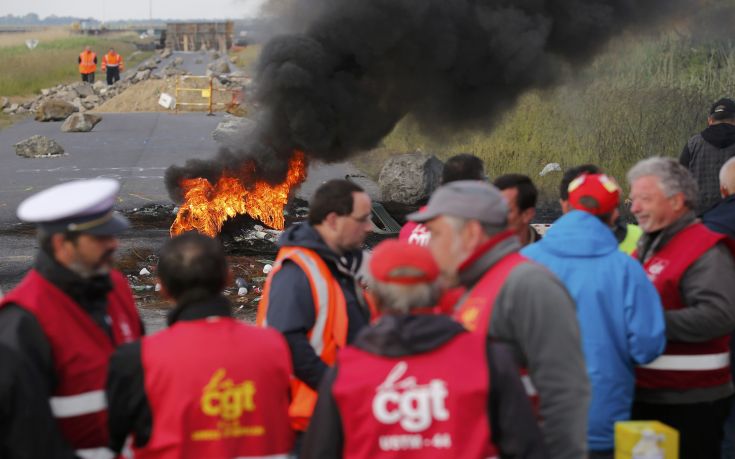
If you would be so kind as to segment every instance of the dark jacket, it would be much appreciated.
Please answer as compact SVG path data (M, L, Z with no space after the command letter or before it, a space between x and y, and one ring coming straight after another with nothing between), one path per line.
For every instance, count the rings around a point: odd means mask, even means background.
M734 239L735 239L735 195L730 195L708 211L702 216L702 222L710 229L717 232L725 234Z
M697 214L701 214L713 206L720 200L719 183L719 171L723 164L731 157L735 156L735 126L727 123L720 123L708 127L699 134L692 137L685 146L680 156L680 163L690 170L699 185L699 201L697 205Z
M0 373L12 373L11 366L18 365L28 370L15 374L15 381L11 383L16 387L24 386L26 390L33 390L37 400L47 401L57 383L51 346L39 323L33 314L17 305L9 304L0 309L0 343L15 354L13 358L0 360ZM72 298L90 317L101 328L110 334L110 328L107 322L107 294L113 286L108 276L100 276L90 279L84 279L57 263L51 256L42 251L38 255L34 268L46 279ZM48 403L33 403L23 408L28 411L25 415L36 420L38 427L35 431L27 431L22 434L9 436L5 447L9 451L33 451L33 449L25 450L30 440L36 443L35 447L45 447L50 449L40 456L27 455L6 457L28 457L69 458L74 457L73 450L62 440ZM11 393L0 393L0 406L10 407L10 401L3 399ZM39 431L50 432L41 437ZM38 438L44 438L46 442L39 442ZM25 381L29 377L33 378L29 381Z
M735 293L735 259L725 244L719 243L706 252L685 271L679 286L684 304L688 307L676 310L665 310L666 330L667 339L671 341L690 342L704 342L730 333L735 330L735 308L732 303ZM721 386L680 391L657 389L636 389L635 401L651 403L674 404L707 402L727 397L733 394L733 384L729 383ZM675 234L696 221L695 214L691 212L661 231L653 233L644 233L638 243L638 258L643 264L663 248Z
M319 357L309 343L307 333L315 324L315 308L309 282L305 273L294 262L286 261L272 279L267 316L268 325L280 331L287 340L292 356L295 376L315 390L328 367ZM314 250L321 256L339 283L346 300L348 320L347 343L352 342L359 331L369 323L369 310L363 302L359 287L355 278L362 262L362 251L351 252L340 257L327 246L314 228L307 223L295 224L284 232L279 240L279 247L302 247Z
M590 400L590 387L587 375L574 302L561 282L545 268L533 262L526 262L514 268L501 288L496 298L489 326L489 336L512 344L521 364L528 367L531 379L538 392L540 401L540 415L544 420L543 428L545 443L551 457L558 459L577 459L585 456L587 448L586 436L588 407ZM460 283L469 289L475 285L489 268L509 254L519 250L520 244L516 236L502 241L485 252L476 255L473 262L463 267L459 274Z
M501 452L501 457L528 458L543 458L547 456L540 431L519 377L519 371L514 362L514 358L507 345L488 341L487 363L491 378L489 403L487 408L494 442ZM395 357L414 355L432 351L466 330L445 315L398 315L382 317L379 322L361 332L353 346L376 355ZM320 386L318 401L302 449L302 459L329 459L342 457L344 437L340 415L332 393L332 389L339 367L329 370Z
M152 417L150 405L145 391L144 374L141 356L141 341L119 346L111 358L106 388L108 404L108 423L110 434L110 449L116 452L121 451L129 435L133 433L136 447L144 447L149 442L152 429ZM215 316L231 318L231 305L225 297L219 296L210 299L179 305L169 313L167 321L169 326L178 321L193 321Z

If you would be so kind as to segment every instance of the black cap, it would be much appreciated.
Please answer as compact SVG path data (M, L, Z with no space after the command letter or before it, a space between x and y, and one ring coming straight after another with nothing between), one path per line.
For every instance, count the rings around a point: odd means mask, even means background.
M735 118L735 103L733 100L726 98L722 98L715 102L712 106L710 111L710 115L713 119L717 120L721 120L726 119Z

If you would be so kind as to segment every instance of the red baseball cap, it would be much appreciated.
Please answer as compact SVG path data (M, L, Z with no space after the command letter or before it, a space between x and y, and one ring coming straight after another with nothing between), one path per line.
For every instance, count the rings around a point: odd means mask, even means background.
M431 253L427 248L394 239L390 239L382 242L376 246L372 253L369 263L370 272L374 279L381 282L409 285L409 284L430 283L436 280L439 274L439 269Z
M583 174L576 178L570 183L568 188L569 196L569 202L573 208L587 212L596 215L604 215L613 211L619 205L620 192L620 188L616 182L605 174Z

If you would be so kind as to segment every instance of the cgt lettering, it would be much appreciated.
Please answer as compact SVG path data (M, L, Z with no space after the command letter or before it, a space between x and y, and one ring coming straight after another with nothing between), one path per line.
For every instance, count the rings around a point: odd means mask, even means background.
M376 389L376 394L372 403L373 414L378 421L388 425L398 423L406 432L420 432L429 428L434 420L439 421L445 421L449 419L450 415L446 407L446 398L448 394L446 384L443 380L433 379L428 384L418 385L415 378L411 376L401 380L408 368L406 362L399 362L391 371L384 382Z
M239 384L235 384L233 380L229 378L226 379L226 370L223 368L216 370L209 382L203 389L203 394L201 398L201 408L204 414L208 416L216 416L226 421L230 421L238 419L242 416L243 412L251 412L255 410L254 396L256 391L255 385L253 381L246 380Z

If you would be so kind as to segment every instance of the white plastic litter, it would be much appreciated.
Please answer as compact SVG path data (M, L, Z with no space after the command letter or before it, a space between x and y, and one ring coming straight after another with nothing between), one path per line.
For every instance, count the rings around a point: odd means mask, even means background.
M174 97L167 93L162 93L159 98L158 103L162 106L167 109L174 109L176 105L176 101Z
M562 171L561 167L559 163L547 163L539 174L540 176L544 176L552 172L560 172Z
M156 283L154 290L157 292L161 291L161 285L160 283Z
M263 268L263 272L264 274L268 274L272 271L272 267L273 268L271 264L265 264Z
M146 268L142 268L139 273L139 275L143 276L144 275L149 275L151 274L149 270Z
M244 296L248 293L248 289L244 287L240 287L238 290L238 296Z

